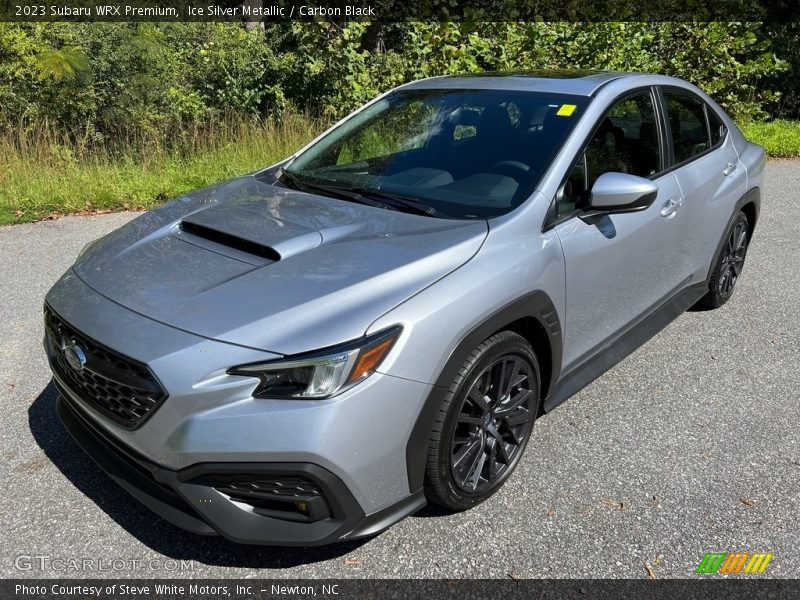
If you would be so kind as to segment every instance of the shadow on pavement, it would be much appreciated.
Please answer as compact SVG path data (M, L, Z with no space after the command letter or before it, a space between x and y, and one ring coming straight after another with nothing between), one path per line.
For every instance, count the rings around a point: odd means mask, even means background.
M153 550L176 560L192 560L209 565L246 568L285 568L343 557L367 542L370 538L321 547L304 548L253 546L238 545L221 537L195 535L174 526L140 504L109 478L76 443L57 417L55 403L58 393L52 382L42 391L28 410L29 427L35 440L47 456L73 485L89 498L123 528ZM80 524L65 524L71 528Z

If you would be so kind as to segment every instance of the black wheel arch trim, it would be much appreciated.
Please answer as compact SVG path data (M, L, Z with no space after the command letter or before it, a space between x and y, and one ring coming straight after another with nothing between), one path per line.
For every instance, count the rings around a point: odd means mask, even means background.
M748 218L748 236L747 243L750 244L752 237L760 212L761 196L761 192L759 187L754 187L747 191L737 202L724 229L716 248L706 276L709 281L713 272L718 262L727 238L727 233L730 228L737 217L738 213L746 206L752 204L755 208L752 223L750 216L745 213Z
M549 349L549 374L542 373L543 388L540 394L545 398L554 388L554 383L559 377L562 355L562 327L558 314L550 297L544 291L534 291L515 300L495 312L462 337L450 354L423 406L416 420L406 447L406 463L410 492L415 493L423 488L428 445L435 417L454 379L471 352L479 345L494 334L524 319L533 319L546 338ZM544 370L540 364L540 370Z

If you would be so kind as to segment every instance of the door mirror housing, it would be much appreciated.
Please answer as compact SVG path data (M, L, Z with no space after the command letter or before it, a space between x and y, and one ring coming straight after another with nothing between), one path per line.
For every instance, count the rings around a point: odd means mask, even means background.
M590 209L597 212L633 212L647 209L657 197L658 187L652 180L629 174L617 172L607 172L598 177L591 189Z

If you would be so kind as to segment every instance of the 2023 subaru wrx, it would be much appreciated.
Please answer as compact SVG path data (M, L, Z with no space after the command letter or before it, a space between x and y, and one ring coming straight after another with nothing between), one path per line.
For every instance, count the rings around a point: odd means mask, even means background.
M747 141L715 102L691 84L665 76L586 72L548 72L436 78L406 84L374 100L279 165L188 195L143 215L87 247L46 296L45 344L60 397L57 406L62 421L85 450L122 486L165 519L197 533L218 533L237 542L312 545L374 534L431 501L452 509L468 509L490 496L509 478L526 447L536 416L557 406L695 303L717 308L729 299L740 274L759 211L764 151Z

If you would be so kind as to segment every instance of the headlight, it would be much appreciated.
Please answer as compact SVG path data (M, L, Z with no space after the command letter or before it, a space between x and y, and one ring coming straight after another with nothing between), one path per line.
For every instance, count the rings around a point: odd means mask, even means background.
M252 396L259 398L303 398L314 399L330 397L348 388L364 379L375 371L394 345L402 329L399 325L349 343L309 354L273 361L239 366L228 370L227 374L258 377L261 381Z

